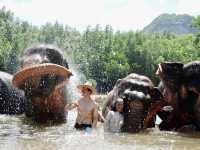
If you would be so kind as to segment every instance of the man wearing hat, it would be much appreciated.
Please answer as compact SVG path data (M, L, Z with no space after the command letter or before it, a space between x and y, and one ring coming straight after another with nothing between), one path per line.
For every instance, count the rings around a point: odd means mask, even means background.
M89 82L85 82L87 83L79 85L77 87L80 91L82 96L78 101L70 105L67 105L65 108L66 111L70 110L74 108L77 108L77 112L78 110L75 126L76 129L80 129L83 130L87 128L92 128L96 127L98 119L98 106L95 101L90 97L96 93L96 92L95 88L91 85L93 84Z

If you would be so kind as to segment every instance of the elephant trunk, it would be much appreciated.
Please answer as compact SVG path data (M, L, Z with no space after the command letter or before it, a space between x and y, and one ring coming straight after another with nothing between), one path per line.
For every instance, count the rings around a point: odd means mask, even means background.
M140 131L143 129L143 125L144 119L147 114L149 98L147 94L146 96L144 93L136 91L132 91L127 90L124 94L124 124L122 128L122 131L126 132L130 132L135 133Z
M144 110L142 109L137 109L136 111L136 109L131 111L129 110L131 112L125 112L124 115L124 124L122 128L122 131L125 132L136 133L142 130L143 128L143 123L145 115Z

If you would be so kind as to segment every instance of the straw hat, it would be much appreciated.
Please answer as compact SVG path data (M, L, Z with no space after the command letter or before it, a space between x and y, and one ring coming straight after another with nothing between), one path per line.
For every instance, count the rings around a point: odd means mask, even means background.
M63 82L67 80L72 74L68 69L62 66L55 64L49 63L45 63L43 64L39 64L29 67L24 68L16 73L13 78L12 82L14 86L19 87L24 84L26 80L31 78L32 77L41 77L39 76L50 74L56 76L60 76L64 78L63 81Z
M85 83L77 86L78 89L83 90L81 89L86 88L92 91L92 95L93 95L97 92L96 91L91 82L90 83L89 81Z

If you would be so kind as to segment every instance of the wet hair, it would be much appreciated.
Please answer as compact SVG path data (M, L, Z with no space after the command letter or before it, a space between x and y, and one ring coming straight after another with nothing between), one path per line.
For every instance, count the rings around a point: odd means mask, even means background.
M117 111L116 106L117 108L117 103L123 102L123 99L119 98L115 101L114 102L111 106L111 110L115 112ZM122 111L121 113L123 113Z
M86 87L84 87L81 91L82 93L83 89L85 89L89 92L91 93L89 94L92 94L92 90Z
M91 95L92 94L92 90L88 88L87 87L88 93L89 91Z

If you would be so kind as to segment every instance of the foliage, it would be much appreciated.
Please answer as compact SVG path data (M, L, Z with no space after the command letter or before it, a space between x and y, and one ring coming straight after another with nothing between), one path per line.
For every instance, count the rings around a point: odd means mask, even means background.
M197 32L196 37L194 41L194 45L195 43L196 48L200 49L200 33L198 33ZM200 16L198 16L198 17L194 19L192 25L193 23L193 26L200 30Z
M195 35L191 34L179 36L168 32L160 33L153 33L149 34L142 32L119 32L121 31L114 32L111 26L107 25L104 29L99 24L92 28L93 27L88 26L85 31L81 33L71 27L62 25L57 22L53 24L51 23L47 23L41 27L33 26L27 22L16 19L12 13L3 7L0 11L0 69L4 71L12 73L16 72L20 65L20 57L24 49L34 44L41 43L53 44L59 47L63 48L65 56L70 64L77 67L79 71L83 73L87 79L94 80L97 84L97 90L100 92L107 92L111 90L118 79L124 77L128 74L134 72L146 75L152 79L156 84L158 80L155 73L159 63L165 61L173 61L185 63L195 60L200 60L199 42L200 34ZM193 23L200 30L200 16Z

